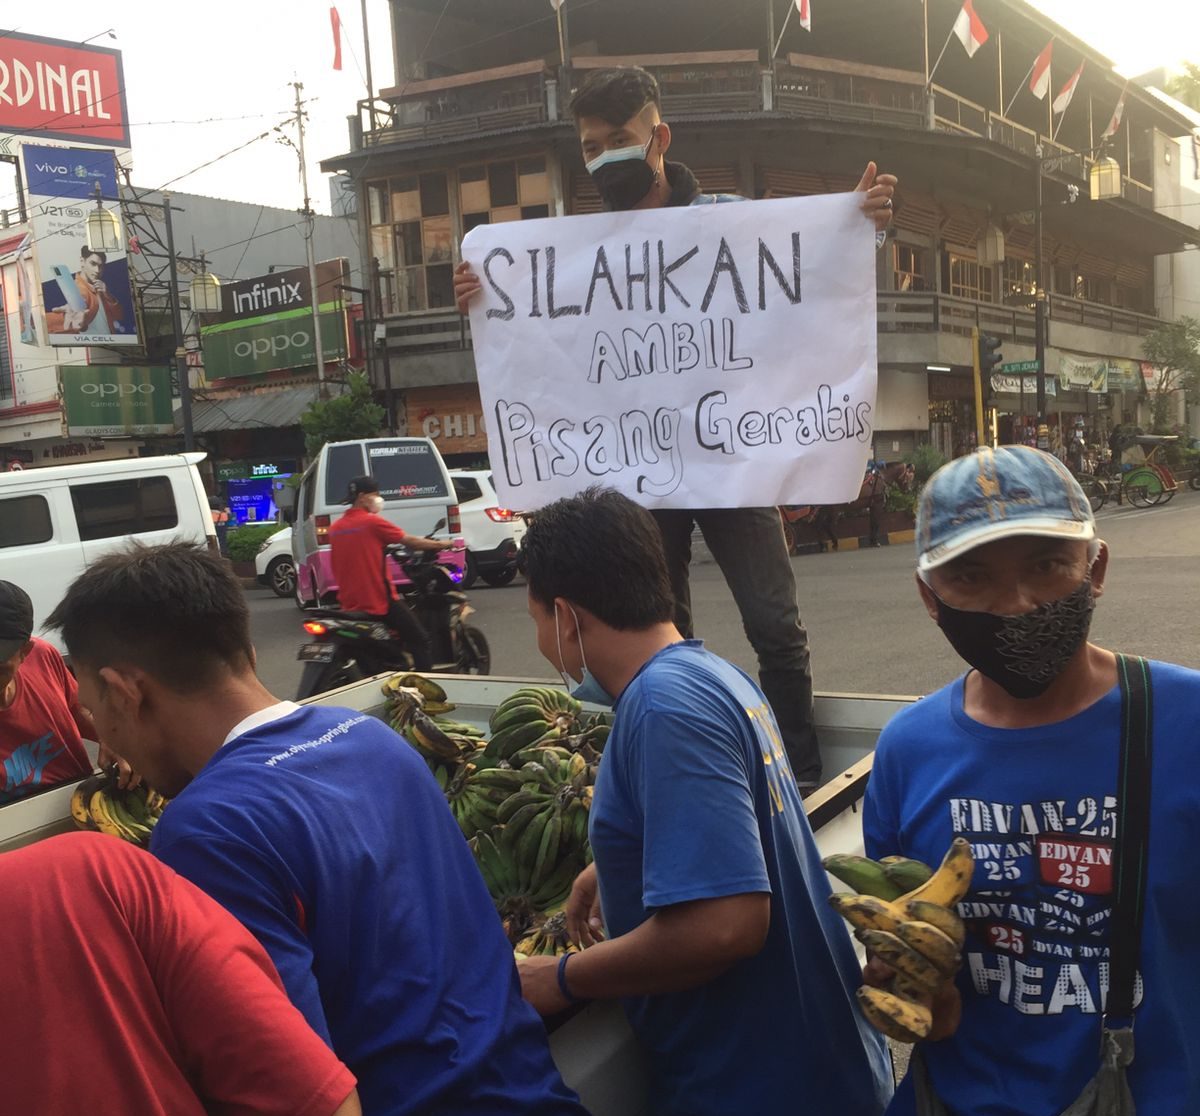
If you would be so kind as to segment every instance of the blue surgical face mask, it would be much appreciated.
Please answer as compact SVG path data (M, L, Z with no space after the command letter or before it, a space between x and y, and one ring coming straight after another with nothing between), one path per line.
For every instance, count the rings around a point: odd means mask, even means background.
M558 624L557 604L555 608L556 632L556 639L559 657L559 673L571 696L582 702L595 704L610 708L615 704L615 700L591 673L587 665L585 651L580 637L580 652L582 663L582 680L578 683L566 672L561 643L561 634ZM579 632L579 621L574 609L568 604L576 623Z

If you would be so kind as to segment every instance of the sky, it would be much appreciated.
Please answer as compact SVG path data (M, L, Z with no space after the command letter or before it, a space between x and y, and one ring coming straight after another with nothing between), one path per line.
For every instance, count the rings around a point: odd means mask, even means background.
M366 92L360 0L338 0L343 30L343 70L334 72L328 0L186 0L155 6L144 0L56 0L52 6L8 4L21 10L18 22L8 30L77 41L89 39L122 50L133 141L134 183L154 189L179 176L175 190L295 209L303 204L296 151L277 141L277 133L256 140L294 112L293 80L302 82L307 114L306 139L312 206L320 213L330 212L329 188L316 164L349 148L346 118ZM1033 5L1114 60L1120 73L1131 76L1157 66L1177 64L1186 48L1200 61L1200 5L1179 0L1138 0L1135 17L1127 0L1033 0ZM384 89L394 81L387 0L366 0L375 87ZM0 167L0 209L14 205L12 181ZM294 141L297 133L292 123L282 133ZM838 0L812 0L819 14L819 4ZM117 38L104 34L111 26Z

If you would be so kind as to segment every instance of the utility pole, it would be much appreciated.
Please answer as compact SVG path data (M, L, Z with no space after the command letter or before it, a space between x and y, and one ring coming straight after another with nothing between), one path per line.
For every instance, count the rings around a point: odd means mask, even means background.
M328 397L324 373L324 361L320 317L320 295L318 287L314 246L315 214L311 207L308 185L304 140L304 117L301 99L302 82L292 82L295 93L296 119L298 130L298 149L302 187L304 199L301 214L306 218L307 230L305 235L307 258L312 301L313 333L319 396L322 400Z
M165 223L166 244L169 260L170 303L172 311L175 347L175 364L179 388L185 453L195 450L195 443L191 407L190 370L187 365L184 345L176 255L174 247L171 196L164 193L161 197Z

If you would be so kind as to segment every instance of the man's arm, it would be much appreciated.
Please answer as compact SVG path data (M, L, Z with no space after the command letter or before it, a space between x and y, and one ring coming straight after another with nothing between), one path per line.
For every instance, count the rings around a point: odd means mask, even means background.
M377 515L373 525L376 536L380 541L386 544L392 544L401 543L413 550L444 550L449 548L448 540L436 540L408 534L390 521L383 517Z
M687 990L713 981L740 960L756 955L764 946L770 923L770 895L763 893L749 893L684 903L662 909L630 933L572 955L564 975L571 995L581 999L608 999L661 994ZM535 957L518 964L524 996L544 1016L563 1010L568 1004L558 985L558 958Z

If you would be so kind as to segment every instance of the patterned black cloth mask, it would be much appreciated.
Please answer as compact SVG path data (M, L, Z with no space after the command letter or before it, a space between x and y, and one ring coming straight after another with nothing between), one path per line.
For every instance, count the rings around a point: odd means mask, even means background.
M1018 699L1030 699L1042 695L1061 673L1088 636L1095 603L1089 578L1067 596L1046 603L1027 613L1009 616L954 608L937 597L937 622L954 649L968 664Z

